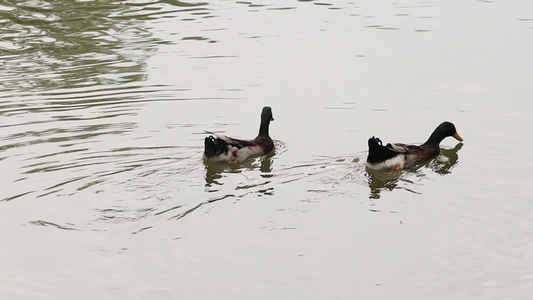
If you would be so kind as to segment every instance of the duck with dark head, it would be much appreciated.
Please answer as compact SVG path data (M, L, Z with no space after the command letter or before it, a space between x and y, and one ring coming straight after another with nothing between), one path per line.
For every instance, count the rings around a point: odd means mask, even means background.
M273 141L269 135L269 128L270 122L274 120L271 107L266 106L262 108L261 121L258 136L251 140L245 140L233 138L222 135L213 134L205 138L204 145L204 150L203 157L204 161L209 162L239 163L251 157L266 155L274 149L274 145Z
M373 137L368 140L369 152L366 164L369 169L377 170L392 169L399 170L408 169L417 164L427 161L436 156L440 153L440 142L445 138L451 136L460 141L464 141L457 132L453 123L447 121L442 123L435 129L426 142L421 145L409 145L398 143L390 143L384 146L379 138Z

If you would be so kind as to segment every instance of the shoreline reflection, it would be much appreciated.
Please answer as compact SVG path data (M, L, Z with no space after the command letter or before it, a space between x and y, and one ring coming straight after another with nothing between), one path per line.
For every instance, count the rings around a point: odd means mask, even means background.
M412 184L413 182L405 177L406 174L420 173L420 169L426 167L430 169L434 172L442 176L451 174L452 170L458 163L459 159L458 153L464 143L458 143L454 148L450 149L441 148L441 151L439 155L428 162L414 167L408 170L400 171L393 170L383 171L378 171L366 168L367 171L368 185L370 189L369 199L378 199L381 197L380 193L385 190L391 191L399 188L408 190L414 193L418 193L411 189L399 186L400 182L406 182Z

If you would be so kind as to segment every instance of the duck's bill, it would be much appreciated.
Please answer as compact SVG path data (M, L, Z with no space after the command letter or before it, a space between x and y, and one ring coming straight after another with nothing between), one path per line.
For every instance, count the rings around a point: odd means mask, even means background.
M458 133L454 133L453 136L453 137L459 141L463 141L463 139Z

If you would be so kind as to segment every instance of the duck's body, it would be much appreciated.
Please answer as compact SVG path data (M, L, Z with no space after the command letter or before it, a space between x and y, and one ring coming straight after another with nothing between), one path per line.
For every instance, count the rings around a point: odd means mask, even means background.
M274 149L274 144L269 135L269 122L274 120L272 116L272 111L270 107L264 107L262 111L260 128L258 136L252 140L246 140L231 138L226 136L213 134L205 138L204 146L205 146L203 157L204 161L211 162L236 163L242 162L248 158L260 156L267 154Z
M408 169L419 163L424 162L436 156L440 153L440 143L445 137L452 136L461 142L463 140L457 133L454 125L449 122L442 122L434 131L426 142L419 146L402 144L398 143L392 144L390 143L384 146L379 138L373 137L368 140L369 152L366 164L368 168L376 170L389 169L394 169L399 170L404 169Z

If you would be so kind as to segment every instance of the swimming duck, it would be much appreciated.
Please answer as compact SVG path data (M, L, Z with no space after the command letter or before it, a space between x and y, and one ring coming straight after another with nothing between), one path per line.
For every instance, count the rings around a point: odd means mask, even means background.
M428 160L436 156L440 153L439 143L448 136L452 136L459 141L464 141L458 134L454 125L447 121L440 124L433 132L427 141L420 146L395 143L395 144L388 143L385 147L379 138L373 137L368 140L369 152L366 164L368 168L376 170L389 169L401 170L402 169L408 169L417 164Z
M217 135L213 134L205 138L205 149L203 155L204 162L215 162L236 163L241 162L248 158L252 157L261 156L267 154L274 149L274 145L273 141L269 135L269 129L270 121L273 121L272 109L266 105L262 110L261 117L261 122L258 136L252 140L244 140L232 138L222 135Z

